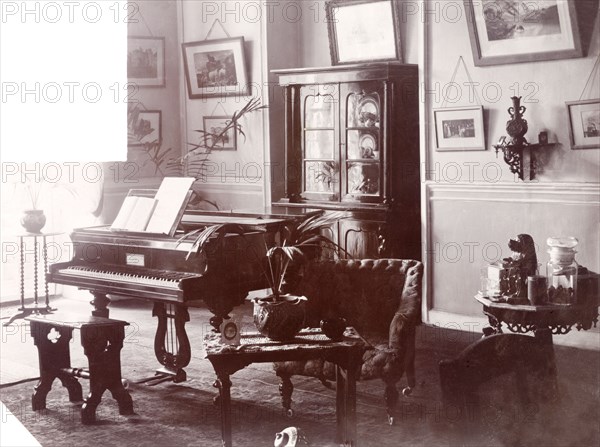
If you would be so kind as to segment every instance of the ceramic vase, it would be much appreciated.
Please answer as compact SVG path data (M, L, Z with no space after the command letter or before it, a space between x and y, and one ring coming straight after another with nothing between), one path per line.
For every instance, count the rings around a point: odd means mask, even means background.
M512 139L514 144L521 144L525 142L524 136L528 129L528 123L523 117L524 112L527 111L525 107L520 105L521 97L515 97L517 96L511 98L514 105L507 110L512 119L507 122L506 127L507 132Z
M39 233L44 226L46 222L46 217L44 214L43 210L33 209L25 210L23 215L21 218L21 223L27 232L32 233Z
M282 341L293 339L304 326L306 298L290 295L281 295L277 299L272 295L267 297L254 299L254 311L253 316L255 325L261 334L273 340Z

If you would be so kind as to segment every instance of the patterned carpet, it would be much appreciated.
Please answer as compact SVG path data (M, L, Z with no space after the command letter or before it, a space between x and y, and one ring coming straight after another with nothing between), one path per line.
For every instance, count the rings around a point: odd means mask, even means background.
M182 384L165 383L152 387L134 382L152 375L158 364L153 353L154 321L149 304L123 300L111 304L111 316L131 322L122 353L123 376L128 379L136 415L119 416L116 404L107 392L98 408L96 425L82 426L79 420L79 406L68 401L66 392L57 381L48 397L47 411L32 412L30 399L34 381L10 385L10 383L37 376L37 354L26 325L17 324L2 330L0 381L0 399L43 446L121 446L125 445L154 446L220 446L220 409L212 403L217 390L212 387L214 373L201 348L202 335L211 328L208 324L209 312L203 309L191 309L191 320L187 325L193 352L192 360L187 368L188 380ZM482 399L482 412L474 419L441 406L437 363L442 359L452 357L480 335L421 326L417 338L417 363L418 385L410 397L401 397L397 423L393 426L387 425L380 381L360 382L357 389L358 445L370 447L415 446L566 446L600 445L599 357L597 352L556 347L561 401L552 406L524 409L513 406L510 382L502 379L491 385ZM276 378L270 364L254 364L232 376L233 435L234 445L252 447L271 446L276 432L293 425L301 428L312 446L334 446L335 422L335 391L324 387L315 379L293 377L295 418L289 419L282 413ZM55 306L88 313L87 303L61 299ZM76 334L71 349L73 366L86 365ZM242 308L246 323L250 323L249 308ZM87 393L87 382L82 380L83 390ZM2 309L3 316L12 309Z

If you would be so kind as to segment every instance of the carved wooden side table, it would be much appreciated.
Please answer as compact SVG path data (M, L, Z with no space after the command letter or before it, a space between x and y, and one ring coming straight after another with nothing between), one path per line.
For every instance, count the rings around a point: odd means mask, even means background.
M343 339L339 341L332 341L323 334L320 329L304 329L290 342L276 342L265 337L256 332L242 334L239 345L229 345L221 342L221 336L217 333L211 333L205 336L204 343L207 358L211 361L217 376L215 386L219 389L221 412L222 440L224 446L228 447L232 446L230 389L231 385L230 375L252 363L305 360L321 358L336 364L336 400L337 442L346 445L356 445L356 382L365 346L363 339L353 328L347 328Z

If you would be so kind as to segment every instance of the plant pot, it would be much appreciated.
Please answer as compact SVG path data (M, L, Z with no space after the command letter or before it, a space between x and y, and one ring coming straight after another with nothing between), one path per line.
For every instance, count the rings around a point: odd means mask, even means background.
M46 222L46 217L43 212L43 210L33 209L25 210L23 215L21 219L21 223L27 232L32 233L39 233L44 226Z
M273 340L282 341L293 339L300 330L304 327L306 298L290 295L282 295L276 300L274 295L263 298L256 298L253 300L254 306L254 322L259 332L263 335Z

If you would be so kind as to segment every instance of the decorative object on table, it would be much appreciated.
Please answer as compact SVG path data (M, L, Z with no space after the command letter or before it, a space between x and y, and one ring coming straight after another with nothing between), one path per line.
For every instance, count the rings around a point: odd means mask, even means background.
M509 166L512 173L517 175L523 181L535 179L536 172L539 168L535 154L535 151L552 145L547 142L547 132L541 132L539 139L546 141L535 144L530 144L525 137L528 127L528 121L522 117L527 108L521 105L521 97L511 97L512 102L512 106L508 108L508 112L511 118L506 124L506 129L510 139L505 136L501 136L498 142L494 147L497 155L501 150L503 153L503 159Z
M399 22L400 24L398 2L391 0L373 0L369 2L362 0L331 0L326 3L326 9L330 50L332 65L359 63L379 61L395 61L402 62L402 52Z
M185 43L182 44L185 75L189 98L193 99L209 97L232 96L242 96L250 93L244 50L244 38L240 37L228 38Z
M347 326L347 322L345 318L339 317L334 318L327 318L320 321L320 327L324 334L329 338L333 340L338 340L342 339L345 330Z
M578 252L574 249L578 244L578 240L574 237L550 237L546 240L548 247L548 251L550 258L546 266L546 272L548 280L548 298L550 303L557 304L577 304L577 290L579 266L575 260L575 254Z
M514 239L510 239L508 245L513 254L499 262L486 266L482 272L482 295L487 297L494 301L506 301L512 304L522 304L526 302L528 294L527 283L527 277L538 275L538 265L534 242L531 236L527 234L520 234Z
M548 298L547 283L547 279L545 276L537 275L527 276L527 297L531 305L542 305L547 303Z
M297 447L301 441L304 445L308 445L308 441L306 437L303 432L299 428L293 427L287 427L287 428L277 433L275 439L274 443L274 447Z
M483 2L470 0L464 0L474 62L476 66L483 66L581 57L584 55L581 44L575 6L576 2L562 1L537 4L535 8L531 8L531 1L506 1L496 0Z
M485 137L483 121L483 106L475 106L471 107L447 108L434 109L434 118L436 134L436 150L440 151L457 150L485 150Z
M572 149L589 149L600 148L600 99L591 99L587 100L566 102L568 117L569 129Z
M27 209L26 211L25 209L21 218L21 224L25 230L29 233L39 233L46 224L46 217L43 210L35 209Z
M314 259L318 258L322 249L332 250L335 255L344 250L328 237L322 234L323 230L328 229L346 216L345 212L332 212L311 216L298 223L285 227L281 244L270 248L267 253L267 269L265 273L272 293L268 297L253 298L254 308L254 322L260 333L274 340L290 340L305 326L305 315L306 297L284 293L288 272L293 262L303 258Z
M128 36L127 71L128 81L140 87L165 87L165 37L152 37Z

